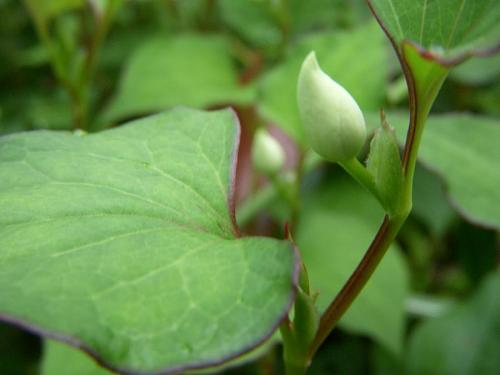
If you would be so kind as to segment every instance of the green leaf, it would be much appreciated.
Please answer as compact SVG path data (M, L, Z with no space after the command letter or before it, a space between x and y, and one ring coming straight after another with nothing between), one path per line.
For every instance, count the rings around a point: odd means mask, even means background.
M411 338L408 361L408 374L429 375L472 375L476 374L487 375L494 375L500 372L500 312L500 300L497 295L500 287L500 273L496 272L487 279L475 295L469 300L462 304L457 306L444 316L427 321L418 326Z
M336 179L328 186L309 195L315 195L304 202L305 208L298 226L296 237L304 262L307 266L310 278L312 292L319 290L318 305L320 310L324 310L343 285L360 260L377 230L384 213L373 197L349 179ZM340 326L354 332L368 335L383 345L394 353L399 353L401 349L405 322L404 304L408 293L408 279L407 270L396 245L392 245L371 279L340 322Z
M500 201L500 171L497 164L500 159L500 150L496 142L500 137L500 124L498 119L490 117L465 114L454 114L452 115L435 115L430 117L424 133L419 153L419 159L423 165L441 177L444 181L447 194L453 206L459 213L470 221L483 226L500 229L500 212L494 202ZM406 132L403 117L390 116L391 123L395 125L400 140L404 139Z
M401 195L401 191L403 184L403 174L399 152L399 148L394 130L387 122L384 115L382 115L382 125L376 129L375 134L370 145L370 152L367 161L367 169L373 177L376 186L383 200L389 209L389 213L397 213L399 206Z
M400 48L404 40L412 41L420 52L425 58L437 61L445 65L454 65L472 54L482 54L500 48L500 2L488 0L479 1L475 0L442 0L438 1L422 0L369 0L370 6L392 40L396 48Z
M297 261L290 243L267 238L239 238L234 222L233 179L239 133L234 114L227 110L209 113L180 108L98 134L85 136L68 133L37 132L6 136L0 140L0 212L0 311L4 319L84 349L113 369L129 372L166 372L217 365L252 349L272 334L292 303Z
M463 61L471 55L485 55L500 50L500 1L452 0L435 1L423 0L369 0L368 2L375 16L391 41L400 59L409 89L410 123L408 134L408 144L418 143L421 136L426 119L434 101L451 67ZM410 165L410 175L413 171L414 156L405 153L403 157L403 167Z
M90 357L86 355L81 351L53 340L45 340L43 358L40 375L110 375L114 373L100 366ZM234 367L242 366L247 363L251 362L264 355L279 341L277 338L279 334L275 334L273 337L252 351L220 366L211 367L207 369L189 371L184 374L211 374ZM31 375L30 372L25 375Z
M246 41L258 47L265 48L271 50L276 49L282 41L283 37L278 20L277 16L273 10L273 3L266 1L242 0L235 1L233 0L218 0L217 6L223 22L232 30Z
M242 87L238 81L237 71L231 57L229 43L224 37L216 35L205 35L187 34L168 38L160 37L148 40L134 52L127 64L119 84L118 93L103 116L103 121L110 122L133 116L154 112L182 104L194 107L203 108L210 106L231 103L247 103L252 100L253 94L251 87Z
M334 32L317 34L307 38L295 46L290 53L285 62L273 69L263 77L259 84L258 107L259 111L263 117L279 126L303 147L307 146L298 111L296 95L297 80L302 62L306 56L311 50L315 50L323 70L336 81L347 89L358 103L362 110L378 110L383 102L385 90L387 64L382 33L376 29L376 24L370 24L350 32ZM360 50L363 50L363 58L360 58ZM371 74L376 70L378 74Z
M454 69L450 74L453 79L462 83L473 85L486 85L489 83L497 81L500 76L500 54L497 54L491 57L478 59L470 59Z
M413 204L412 213L426 224L431 233L434 238L442 238L447 232L451 224L457 216L447 199L447 196L443 188L443 182L441 178L419 164L418 163L415 173L413 192L413 196L414 200Z

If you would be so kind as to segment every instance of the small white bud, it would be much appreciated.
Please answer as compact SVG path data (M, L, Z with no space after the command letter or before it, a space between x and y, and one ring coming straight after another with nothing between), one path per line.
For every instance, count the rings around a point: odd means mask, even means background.
M344 162L356 157L365 142L366 136L366 127L363 115L358 105L349 92L323 72L318 64L315 53L311 52L304 61L299 75L297 94L300 115L307 136L312 149L324 158L332 162Z
M285 160L285 156L282 147L277 140L272 137L266 130L258 129L254 137L252 149L252 161L256 170L265 175L270 176L277 174L283 167Z

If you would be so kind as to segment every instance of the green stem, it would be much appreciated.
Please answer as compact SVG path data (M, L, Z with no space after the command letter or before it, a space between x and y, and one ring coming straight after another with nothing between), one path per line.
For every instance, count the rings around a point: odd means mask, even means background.
M103 14L94 14L96 25L96 31L93 33L91 41L86 53L85 62L78 79L75 83L75 111L76 115L75 128L86 130L88 126L88 122L90 103L90 96L92 83L94 79L98 59L100 50L108 32L114 15L120 5L122 0L109 0L106 5Z
M293 331L292 324L288 319L282 323L280 327L280 331L283 341L283 357L285 368L285 375L305 375L309 364L306 356L299 349L299 343L297 343L297 339Z
M279 195L289 203L292 213L292 217L298 215L299 208L300 204L299 199L299 195L296 183L297 176L283 175L275 175L269 177L270 180L275 187ZM292 177L295 181L290 181L288 177Z
M400 202L395 214L390 217L386 215L382 224L360 263L322 316L317 334L309 350L309 359L313 358L317 350L358 295L371 276L404 223L412 208L412 198L413 180L419 147L428 113L444 79L445 75L439 77L435 80L428 82L430 91L425 93L427 95L421 95L421 87L416 88L414 78L408 67L403 64L410 91L410 124L403 156L403 165L404 177L402 193L403 198ZM373 191L373 187L358 164L354 161L343 167L368 190ZM425 103L417 103L417 96L424 99ZM378 198L378 193L374 195Z
M283 55L286 51L288 44L290 40L290 31L291 17L289 7L289 0L280 0L275 3L275 7L276 17L281 30L282 38L279 50L279 55Z
M296 171L294 189L293 191L294 195L294 205L292 206L291 219L291 228L295 228L298 222L300 214L301 208L301 192L302 182L304 177L305 171L305 155L303 151L298 151L300 152L295 171Z
M95 71L98 54L106 35L114 13L120 4L122 0L110 0L107 4L102 17L96 15L97 25L97 29L92 38L92 40L87 52L84 65L76 78L72 78L68 73L68 67L50 33L48 23L38 11L34 8L29 0L24 0L25 5L32 18L38 35L45 47L49 51L50 61L55 77L66 91L70 98L71 102L73 117L73 125L75 129L81 129L85 130L87 126L89 110L89 99L92 79Z
M315 338L309 349L308 357L311 361L316 352L321 345L331 332L337 323L358 295L371 276L396 236L406 217L398 217L390 218L386 216L375 237L361 261L341 290L330 304L321 318L318 330Z
M339 162L339 166L340 165L361 185L373 195L379 202L384 209L386 209L386 205L382 199L378 190L376 186L372 175L368 171L365 167L356 157L346 162Z
M66 81L65 72L64 65L55 45L53 42L49 32L48 26L45 20L41 14L36 9L29 0L24 0L24 4L33 21L35 28L36 32L42 43L48 51L51 65L55 75L59 81Z
M305 375L308 367L306 364L298 364L287 362L285 362L285 371L286 375Z

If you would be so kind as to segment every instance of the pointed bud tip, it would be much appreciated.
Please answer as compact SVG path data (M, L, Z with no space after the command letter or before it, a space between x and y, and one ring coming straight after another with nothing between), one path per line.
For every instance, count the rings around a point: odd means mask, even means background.
M302 65L302 70L307 69L305 68L312 69L320 69L320 67L316 56L316 52L313 50L307 55Z
M363 115L357 103L347 90L322 71L313 51L308 54L304 61L299 75L297 89L297 98L299 111L304 129L312 149L324 158L332 162L349 160L356 156L364 143L366 136L366 128Z

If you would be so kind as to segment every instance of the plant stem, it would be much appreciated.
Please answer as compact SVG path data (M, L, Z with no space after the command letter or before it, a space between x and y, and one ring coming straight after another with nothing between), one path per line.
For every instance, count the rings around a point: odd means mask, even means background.
M350 160L346 162L339 162L343 169L351 175L354 179L374 196L385 210L386 205L380 196L380 194L375 184L375 182L372 176L360 161L355 157Z
M283 341L283 356L285 368L285 375L305 375L306 372L309 365L309 363L306 356L299 350L299 346L297 342L297 338L293 332L292 323L287 319L282 323L280 327L280 331Z
M400 217L390 218L386 215L384 220L375 237L369 247L360 263L335 298L330 304L324 314L322 315L316 337L310 347L308 355L309 360L311 360L320 346L332 331L336 324L358 295L371 276L396 236L406 217Z
M295 170L296 171L294 189L293 194L294 192L294 203L291 208L292 209L291 216L291 228L295 228L298 222L300 214L301 206L301 193L302 181L304 177L305 169L305 155L303 151L299 151L299 156Z
M286 375L305 375L307 370L308 365L304 364L298 364L287 362L285 362L285 371Z
M402 164L404 177L402 191L402 197L394 214L390 216L386 215L382 224L360 263L334 300L329 306L321 319L317 334L309 350L309 358L311 360L319 347L333 329L335 325L362 289L376 268L383 256L403 225L412 208L412 200L413 180L419 147L427 118L433 103L448 72L445 68L422 59L409 43L403 45L401 50L395 45L408 86L410 121L402 160Z
M71 77L68 73L68 66L61 54L56 43L50 34L48 22L32 5L29 1L25 0L25 5L33 20L38 35L40 39L49 52L50 60L55 77L66 91L70 98L73 116L73 128L86 130L88 121L89 109L89 101L91 85L95 70L98 54L106 35L114 13L120 4L122 0L109 0L102 15L95 15L97 26L97 30L92 36L91 42L86 52L85 61L81 70L76 77Z

